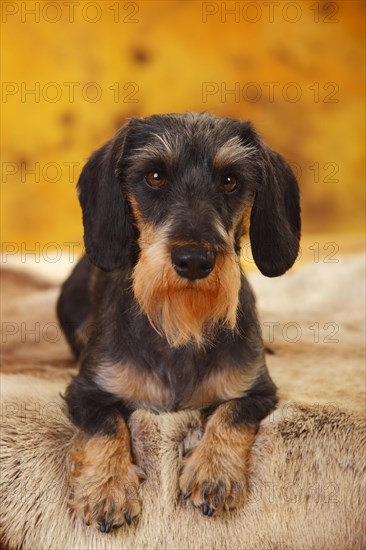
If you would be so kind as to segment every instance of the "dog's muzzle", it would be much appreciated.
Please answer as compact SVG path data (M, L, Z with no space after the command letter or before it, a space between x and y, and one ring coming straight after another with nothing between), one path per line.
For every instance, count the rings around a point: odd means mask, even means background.
M192 280L205 278L211 273L215 265L216 257L216 253L212 250L205 248L193 246L173 246L171 253L171 259L173 267L179 276Z

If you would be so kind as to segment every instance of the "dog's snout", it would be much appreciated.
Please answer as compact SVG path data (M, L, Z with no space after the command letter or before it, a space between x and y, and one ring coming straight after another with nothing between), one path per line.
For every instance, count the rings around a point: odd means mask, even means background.
M171 251L171 258L174 269L180 276L191 280L204 278L208 276L214 268L216 259L216 255L214 251L206 248L190 246L174 246Z

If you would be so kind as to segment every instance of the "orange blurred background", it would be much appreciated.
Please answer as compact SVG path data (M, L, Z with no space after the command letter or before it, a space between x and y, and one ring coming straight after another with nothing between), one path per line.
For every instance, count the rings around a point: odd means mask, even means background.
M2 240L6 250L34 249L37 242L42 247L53 241L63 248L70 242L82 246L81 214L75 192L77 178L85 161L92 151L108 140L128 116L146 116L156 113L206 110L217 115L251 119L269 144L290 162L299 178L303 200L303 227L305 242L312 243L316 237L323 248L329 241L340 243L340 252L363 247L364 211L364 25L365 3L361 1L321 2L229 2L169 1L119 2L106 0L101 2L2 2Z

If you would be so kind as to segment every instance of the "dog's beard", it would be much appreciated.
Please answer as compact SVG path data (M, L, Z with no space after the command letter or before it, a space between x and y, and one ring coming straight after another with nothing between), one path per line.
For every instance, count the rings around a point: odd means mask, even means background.
M202 347L210 344L214 332L217 327L222 327L235 330L240 286L240 267L235 253L222 253L217 256L216 264L213 271L207 278L194 281L189 281L178 276L173 268L167 246L162 238L158 243L155 239L151 244L141 243L141 254L133 272L133 288L136 299L141 309L147 316L151 324L160 335L164 336L172 347L179 347L189 343Z

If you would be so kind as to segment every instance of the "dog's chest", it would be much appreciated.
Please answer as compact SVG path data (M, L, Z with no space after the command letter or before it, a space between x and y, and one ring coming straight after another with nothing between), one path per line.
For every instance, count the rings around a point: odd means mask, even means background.
M188 409L201 409L232 399L240 397L252 385L253 377L246 369L218 367L210 372L199 373L192 368L178 370L166 369L158 374L154 371L140 370L134 366L120 362L99 367L96 381L100 388L120 398L134 408L146 408L158 412Z

